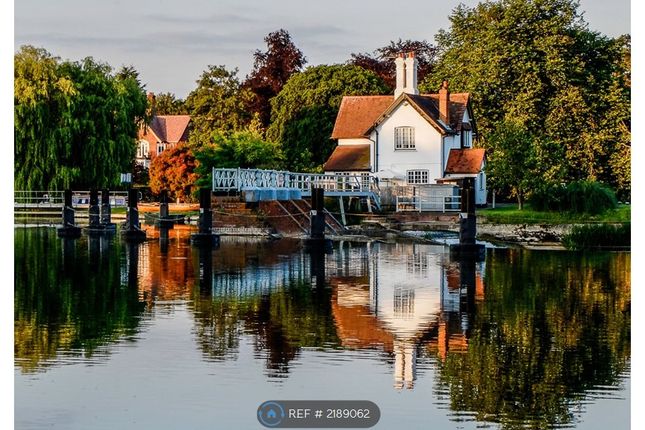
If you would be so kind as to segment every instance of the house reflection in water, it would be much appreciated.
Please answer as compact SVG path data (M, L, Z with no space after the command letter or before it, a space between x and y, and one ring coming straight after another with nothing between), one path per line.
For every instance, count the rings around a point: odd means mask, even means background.
M416 362L420 345L435 353L442 361L449 352L464 352L467 348L469 313L474 311L475 301L483 299L482 263L477 265L473 262L451 263L443 247L421 244L369 244L364 248L354 248L341 245L337 252L337 261L354 268L366 265L364 273L346 275L342 273L330 277L332 292L332 310L341 344L348 348L377 348L394 355L394 385L397 389L412 388L416 377Z

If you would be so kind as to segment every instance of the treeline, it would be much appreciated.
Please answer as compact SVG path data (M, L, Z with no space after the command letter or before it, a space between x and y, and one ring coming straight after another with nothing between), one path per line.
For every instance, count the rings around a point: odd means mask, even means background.
M189 145L165 152L159 157L177 158L180 151L195 158L195 172L205 184L212 166L268 167L318 172L336 144L329 137L343 95L391 94L394 84L394 64L391 57L402 51L415 51L419 64L420 90L435 93L444 79L449 80L451 92L471 92L478 131L478 145L486 147L489 189L517 199L520 205L534 194L559 184L580 180L602 182L618 192L620 200L629 199L631 179L630 37L610 38L590 30L583 19L577 2L570 0L498 0L471 7L460 5L450 15L450 27L435 36L435 45L425 41L397 40L370 53L353 53L344 64L307 66L307 59L284 29L271 33L265 39L267 49L254 52L254 68L243 80L236 69L210 65L199 78L196 87L184 101L169 93L157 94L155 109L158 114L191 114L193 127ZM150 179L164 187L176 182L186 190L186 169L163 169L160 165L169 161L160 160L151 166Z

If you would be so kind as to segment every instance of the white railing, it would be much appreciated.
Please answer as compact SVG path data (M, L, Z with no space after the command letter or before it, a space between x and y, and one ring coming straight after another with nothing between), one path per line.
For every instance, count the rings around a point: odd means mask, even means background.
M64 204L64 191L14 191L14 209L61 209ZM125 207L127 204L127 191L110 191L110 205L113 207ZM89 205L89 191L74 191L72 195L72 202L73 206L85 206Z
M399 212L412 211L421 212L425 211L440 212L460 212L460 196L426 196L422 197L416 196L411 197L403 196L396 196L396 211Z
M304 194L310 194L312 187L321 187L328 193L365 194L378 192L378 186L374 177L367 175L314 174L310 173L297 173L285 171L250 169L234 169L214 168L212 172L212 183L213 191L240 191L253 188L298 189Z

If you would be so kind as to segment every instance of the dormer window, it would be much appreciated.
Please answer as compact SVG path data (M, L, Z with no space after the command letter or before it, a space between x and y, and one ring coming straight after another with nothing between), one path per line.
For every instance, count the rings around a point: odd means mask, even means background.
M472 133L470 125L471 124L465 123L462 124L461 137L461 147L464 148L468 148L472 147Z
M395 127L395 150L415 150L415 140L414 127L406 126L402 127Z

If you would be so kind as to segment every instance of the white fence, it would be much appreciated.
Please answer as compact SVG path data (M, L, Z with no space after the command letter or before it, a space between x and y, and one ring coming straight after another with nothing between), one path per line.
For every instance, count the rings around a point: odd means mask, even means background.
M460 196L426 196L422 197L418 196L414 196L410 197L406 196L396 196L396 211L399 212L412 211L421 212L425 211L444 212L460 212Z
M14 191L14 209L20 210L43 209L62 209L64 202L64 191ZM113 207L125 207L127 204L127 191L110 191L110 205ZM85 206L89 205L89 191L74 191L72 195L72 202L73 206Z
M250 169L228 169L218 168L213 170L213 191L240 191L253 188L298 189L305 195L310 195L312 187L323 188L328 195L366 195L378 192L378 187L374 177L366 175L321 174L303 173L297 173L285 171Z

